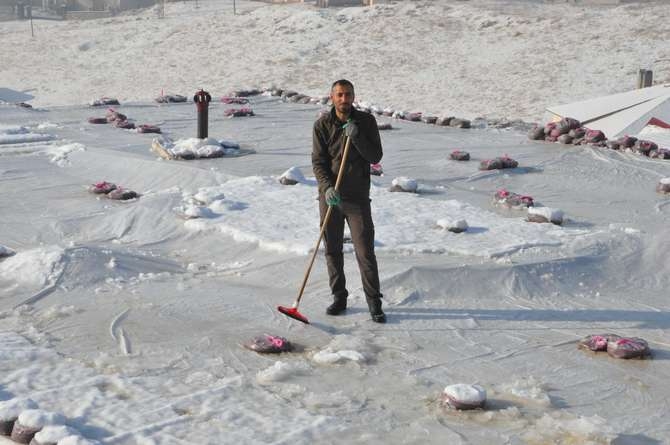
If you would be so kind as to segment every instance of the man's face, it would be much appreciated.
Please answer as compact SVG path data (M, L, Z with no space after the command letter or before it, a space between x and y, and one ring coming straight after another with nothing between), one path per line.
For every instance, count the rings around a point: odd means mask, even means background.
M330 95L332 102L335 107L336 111L343 114L349 114L351 110L354 99L354 92L352 87L337 84L331 91Z

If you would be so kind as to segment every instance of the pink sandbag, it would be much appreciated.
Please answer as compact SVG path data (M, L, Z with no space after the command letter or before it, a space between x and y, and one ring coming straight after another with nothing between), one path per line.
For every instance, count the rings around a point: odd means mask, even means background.
M234 97L227 96L225 96L221 98L221 102L225 104L248 104L249 100L243 97L238 97L232 96Z
M577 127L579 128L572 129L567 133L575 139L579 138L583 138L585 136L586 132L586 128L582 127Z
M579 341L578 346L581 349L587 349L593 351L606 351L608 346L608 342L616 341L622 338L617 335L613 334L602 334L598 335L590 335L586 337Z
M389 123L378 123L377 126L379 131L384 130L389 130L393 129L392 125Z
M293 349L293 345L285 338L266 334L255 337L249 341L244 343L244 347L259 353L277 353L288 352Z
M622 148L632 148L635 144L637 142L637 138L632 136L625 135L617 140Z
M524 195L520 195L516 193L510 192L505 189L500 189L495 193L494 197L498 204L501 204L511 208L524 208L533 207L534 203L533 198L529 196Z
M376 163L374 164L370 164L370 174L373 175L378 176L382 176L383 174L383 169L381 164L380 163Z
M109 108L107 113L106 118L108 122L125 121L127 120L127 116L123 114L118 112L111 108Z
M619 339L607 342L607 353L612 357L624 359L643 358L651 354L651 352L647 342L641 338L633 337L628 338L619 338Z
M585 135L585 141L588 143L596 143L602 141L604 141L606 138L603 132L599 130L597 130L587 129Z
M459 161L466 161L470 160L470 155L468 152L460 150L455 150L450 153L449 159Z
M91 193L98 194L106 194L117 188L115 184L104 181L90 185L88 189Z
M550 122L544 125L544 132L547 136L557 127L557 123L555 122Z
M650 152L658 149L658 145L651 141L638 139L633 146L633 150L638 153L648 156Z
M243 107L245 108L241 108L235 109L236 108L226 109L224 112L224 116L231 117L233 117L254 116L254 113L251 108Z
M103 118L97 117L89 117L88 120L89 123L94 124L107 124L108 122L106 118L104 116Z
M137 131L140 133L156 133L160 134L161 130L158 126L146 124L142 124L137 127Z

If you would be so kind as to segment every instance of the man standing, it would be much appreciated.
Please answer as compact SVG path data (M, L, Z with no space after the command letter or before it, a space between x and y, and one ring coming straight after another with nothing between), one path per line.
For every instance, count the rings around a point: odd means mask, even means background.
M330 315L339 315L346 311L348 293L346 285L342 247L345 219L349 226L367 303L374 322L385 323L386 319L382 306L377 262L374 250L374 225L372 219L369 194L370 186L370 164L380 162L383 153L376 121L372 115L353 108L354 86L350 81L342 79L333 83L330 94L333 106L329 113L319 118L314 124L313 135L312 166L318 183L320 216L322 225L328 206L332 207L331 215L324 233L325 249L330 286L334 301L325 311ZM353 149L349 151L339 189L334 188L342 159L345 137L350 138Z

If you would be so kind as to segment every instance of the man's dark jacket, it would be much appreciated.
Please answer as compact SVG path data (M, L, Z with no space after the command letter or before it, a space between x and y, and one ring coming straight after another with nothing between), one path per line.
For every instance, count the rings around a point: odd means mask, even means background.
M370 164L379 162L383 155L381 142L375 118L370 114L352 108L350 119L358 125L358 134L353 137L339 190L342 200L361 202L369 199L370 179ZM335 186L337 175L340 167L344 146L345 132L343 128L344 123L337 118L334 107L330 112L320 117L314 124L313 135L312 165L318 184L319 192L322 196L327 188Z

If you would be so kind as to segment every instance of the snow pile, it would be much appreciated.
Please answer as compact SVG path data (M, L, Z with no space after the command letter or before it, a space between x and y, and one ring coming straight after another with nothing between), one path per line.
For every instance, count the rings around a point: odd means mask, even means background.
M38 404L29 398L14 398L0 402L0 421L7 421L17 419L23 411L38 408ZM4 343L3 346L7 346Z
M64 167L70 164L68 157L68 154L77 151L84 151L86 150L85 146L79 143L72 143L59 146L51 146L46 149L46 153L51 157L50 161L54 163L60 167Z
M66 437L79 434L78 432L72 428L64 425L47 425L42 430L35 434L34 439L39 445L43 444L56 443L60 440Z
M22 411L18 418L18 423L26 427L33 428L41 428L47 425L59 425L65 423L65 417L58 413L54 413L39 409L27 409L29 410Z
M63 250L55 246L39 248L19 252L0 263L0 279L9 281L13 281L21 284L41 286L54 279L60 272L59 264L63 254Z
M303 183L306 181L304 176L301 170L297 167L293 166L283 173L279 178L279 182L284 185L294 185L298 183Z
M448 231L456 233L462 233L468 229L468 224L466 220L462 219L457 220L445 219L439 219L436 223L437 226Z
M321 350L312 355L312 360L316 363L322 365L340 364L348 362L361 363L365 363L372 357L375 352L375 348L364 339L348 335L336 335L328 345Z
M486 401L486 390L479 385L458 383L447 386L443 391L444 403L457 409L473 409L483 407Z
M229 141L215 139L210 137L202 139L198 138L192 138L180 139L172 142L167 139L163 139L166 150L176 158L192 159L193 158L211 158L220 157L226 155L231 155L238 154L240 149L239 144Z
M545 389L545 386L539 382L532 376L531 377L518 379L512 383L504 384L500 386L500 390L519 398L529 400L533 402L547 407L551 405L551 401Z

